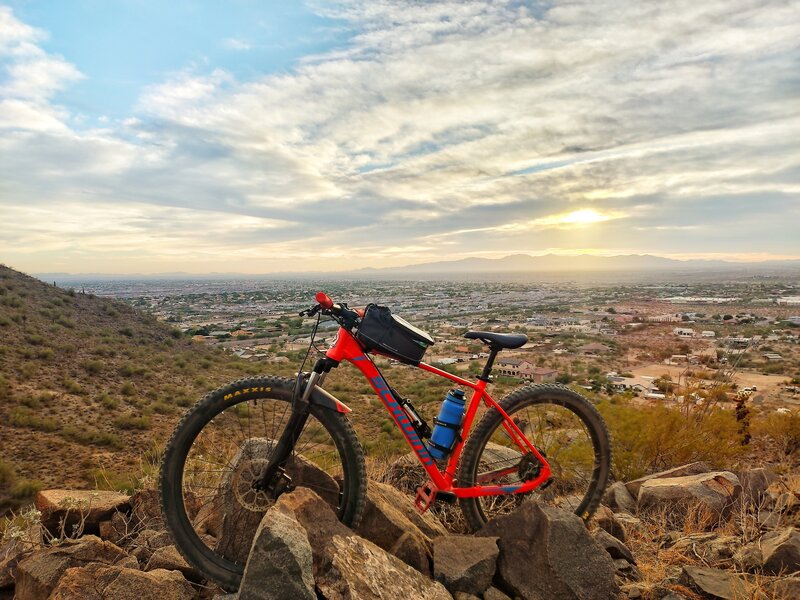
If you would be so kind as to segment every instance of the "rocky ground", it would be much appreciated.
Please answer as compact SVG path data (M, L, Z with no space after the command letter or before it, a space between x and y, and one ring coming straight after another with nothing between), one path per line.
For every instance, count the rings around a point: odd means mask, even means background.
M339 523L329 505L307 487L285 494L264 514L249 550L250 554L239 595L227 595L184 562L164 528L155 490L142 490L130 497L111 492L49 490L38 493L35 513L25 513L6 529L0 553L0 597L22 600L195 599L411 599L501 600L511 598L528 600L685 599L800 599L800 479L780 478L765 468L740 472L712 471L699 462L634 481L613 483L588 528L573 514L527 501L513 513L491 522L474 535L453 534L431 514L417 515L408 496L389 485L371 481L364 519L355 532Z

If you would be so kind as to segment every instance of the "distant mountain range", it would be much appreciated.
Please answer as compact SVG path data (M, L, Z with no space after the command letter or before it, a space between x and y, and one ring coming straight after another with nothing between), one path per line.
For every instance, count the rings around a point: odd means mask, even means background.
M272 273L266 274L218 273L195 274L180 272L149 274L112 274L90 273L77 274L61 273L40 273L35 276L45 281L67 282L109 280L187 280L220 279L358 278L362 277L371 279L385 277L390 279L420 275L427 279L437 274L449 278L455 276L530 273L534 274L573 273L684 273L719 272L760 273L770 272L800 275L800 260L776 260L757 262L737 262L718 260L679 260L645 254L607 256L579 255L574 256L550 254L538 256L515 254L500 258L468 258L459 260L422 263L398 267L376 268L372 267L345 271L323 272Z

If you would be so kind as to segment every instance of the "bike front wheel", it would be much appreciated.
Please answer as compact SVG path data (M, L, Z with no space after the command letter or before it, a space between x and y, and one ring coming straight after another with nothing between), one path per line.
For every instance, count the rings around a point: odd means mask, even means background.
M168 442L162 462L159 479L163 516L177 548L187 561L210 580L231 591L238 589L254 534L265 512L274 504L277 493L258 489L258 482L289 419L294 380L275 377L258 377L235 382L208 394L185 415ZM350 423L343 414L312 404L308 420L285 467L285 490L300 486L311 488L330 504L344 524L354 527L358 524L365 504L366 481L363 451Z
M474 532L493 518L510 512L531 496L541 503L568 509L587 521L597 508L608 481L611 464L611 445L606 425L595 407L583 397L565 386L545 384L527 386L510 393L499 404L527 438L547 460L552 472L552 482L544 489L525 494L511 494L460 499L460 504L468 525ZM507 432L502 415L493 407L483 417L467 441L458 471L458 485L462 487L477 485L517 485L533 479L539 474L539 462L532 453L524 453Z

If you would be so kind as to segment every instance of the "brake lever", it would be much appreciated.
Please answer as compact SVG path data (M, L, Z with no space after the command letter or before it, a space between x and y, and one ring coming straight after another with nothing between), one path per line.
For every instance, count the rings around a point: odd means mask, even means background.
M304 316L311 317L317 314L321 308L320 304L313 307L308 309L303 310L299 314L299 316Z

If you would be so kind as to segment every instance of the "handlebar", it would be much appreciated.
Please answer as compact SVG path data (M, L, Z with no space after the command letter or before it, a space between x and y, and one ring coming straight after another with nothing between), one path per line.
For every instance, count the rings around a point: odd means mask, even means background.
M315 298L320 307L324 309L331 309L333 306L333 302L331 298L325 293L320 291L316 294Z
M350 309L345 303L337 304L324 292L320 291L315 296L318 305L300 312L300 316L313 316L321 311L324 314L332 316L345 327L350 328L356 324L359 318L364 317L364 311L361 309Z

